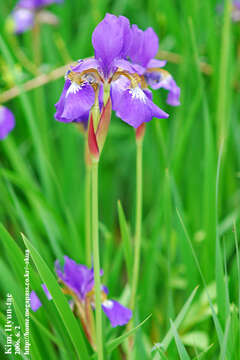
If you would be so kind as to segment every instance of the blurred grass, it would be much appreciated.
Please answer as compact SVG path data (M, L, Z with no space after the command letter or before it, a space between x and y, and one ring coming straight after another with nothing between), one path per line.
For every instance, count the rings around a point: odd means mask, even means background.
M66 1L62 6L53 5L50 9L60 17L60 24L55 30L44 24L41 30L43 69L50 70L64 64L64 50L59 50L56 36L61 36L73 61L92 55L91 32L106 12L125 15L141 28L152 26L160 37L160 49L182 55L182 64L167 64L167 68L172 74L181 88L181 107L171 108L165 104L165 91L154 93L154 100L171 115L167 121L154 120L148 124L144 142L143 157L143 239L140 281L136 311L140 323L151 312L151 317L142 328L137 330L136 358L149 359L151 355L169 359L189 358L238 360L240 356L240 328L239 317L240 295L240 276L238 252L239 226L240 127L239 120L240 58L239 54L240 24L230 24L228 0L223 13L216 12L218 1L170 0L166 1L150 0L146 1L104 0L86 2L77 0ZM0 220L23 251L24 247L19 234L23 231L49 267L53 271L54 261L65 254L85 264L84 219L84 139L74 126L58 123L53 118L55 104L58 100L64 82L63 78L23 95L6 104L16 114L17 126L13 133L0 144ZM131 272L131 262L128 256L128 224L133 234L135 205L135 150L133 130L113 115L100 166L100 185L101 257L104 267L104 280L110 289L111 297L127 299L129 294L128 276ZM74 348L53 303L48 301L38 293L44 306L34 315L36 321L32 322L33 359L44 358L75 359ZM33 77L19 65L4 28L5 19L16 2L0 1L0 31L2 39L0 53L0 87L2 92ZM23 301L23 282L16 276L14 252L6 250L2 233L0 237L1 258L0 262L1 323L5 313L4 302L5 294L10 291ZM170 319L175 319L197 285L201 285L186 316L178 327L171 327ZM203 283L177 214L176 207L181 215L204 277ZM30 31L18 39L27 57L32 58L32 37ZM150 353L154 343L163 341L170 328L172 339L165 354L161 351ZM209 63L214 68L211 76L202 75L199 69L199 60ZM111 329L107 325L105 333L107 341L123 334L121 329ZM220 170L217 183L217 164L219 157L219 143L225 138ZM39 292L40 280L33 268L34 288ZM61 346L56 353L51 336L46 336L48 330ZM121 359L121 350L117 347L112 353L111 359ZM123 207L116 207L119 198ZM17 302L18 309L22 309L22 302ZM1 344L6 343L1 332Z

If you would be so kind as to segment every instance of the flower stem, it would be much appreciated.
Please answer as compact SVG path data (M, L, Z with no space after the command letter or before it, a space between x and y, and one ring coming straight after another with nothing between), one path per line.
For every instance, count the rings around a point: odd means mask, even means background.
M90 166L86 165L85 189L85 231L86 251L86 260L87 266L91 267L91 170Z
M96 322L96 336L97 348L98 360L103 360L103 353L102 330L102 323L101 300L101 294L100 271L100 264L99 247L98 224L98 162L93 162L92 167L92 228L93 250L93 259L94 273L95 295Z
M136 142L136 224L135 235L134 258L133 270L132 285L132 291L131 295L130 304L131 309L134 309L136 301L136 296L138 283L139 273L140 258L141 240L141 233L142 211L142 139Z

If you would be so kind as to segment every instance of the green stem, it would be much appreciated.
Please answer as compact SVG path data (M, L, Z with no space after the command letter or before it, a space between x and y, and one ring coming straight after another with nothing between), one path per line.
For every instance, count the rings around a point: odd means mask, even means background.
M100 271L100 264L99 247L98 224L98 163L93 161L92 168L92 228L93 250L93 260L94 272L95 294L95 298L96 320L96 336L97 348L98 360L103 360L103 354L102 331L102 321L101 298L101 294Z
M133 272L132 283L132 290L130 304L131 309L134 309L136 301L136 296L138 283L139 273L140 260L141 240L141 233L142 211L142 140L138 140L136 143L136 224L135 235L134 258Z
M89 165L86 165L86 169L85 188L85 231L86 251L86 258L87 266L91 267L91 169Z

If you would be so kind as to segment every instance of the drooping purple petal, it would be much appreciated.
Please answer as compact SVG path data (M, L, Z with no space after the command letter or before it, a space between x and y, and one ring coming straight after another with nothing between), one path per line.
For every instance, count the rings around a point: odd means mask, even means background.
M15 126L15 118L13 114L8 108L4 106L0 106L0 140L3 140L8 134Z
M159 44L158 42L158 38L156 34L152 28L148 28L147 30L143 31L139 29L137 25L133 25L132 28L132 36L131 45L128 52L128 55L132 61L132 62L140 65L146 68L150 60L154 58L156 56L158 49Z
M128 323L132 316L132 311L129 309L125 307L118 302L114 300L105 300L102 304L102 308L105 314L109 319L111 323L112 327L121 326L122 326Z
M59 121L66 122L81 121L82 117L84 123L86 118L86 113L88 113L94 103L95 97L93 87L86 83L79 85L67 79L65 83L63 91L59 100L57 104L55 105L56 109L55 118Z
M164 75L166 74L159 72L161 71L155 71L153 72L146 72L145 75L145 79L147 83L150 87L154 89L158 89L163 88L169 91L167 102L170 105L174 106L178 106L180 103L179 99L180 97L180 89L177 85L173 78L170 74Z
M32 28L34 24L34 15L33 11L32 11L27 8L17 8L12 12L11 17L12 22L13 20L14 27L13 29L14 33L19 34L24 32Z
M117 116L130 125L136 128L145 122L149 122L153 117L162 118L166 118L170 116L153 103L140 87L135 87L135 88L119 91L119 89L113 88L111 91L112 104Z
M110 14L106 14L104 18L97 26L94 31L92 35L92 42L95 52L95 56L101 64L102 69L105 76L107 76L110 70L111 65L114 59L126 57L129 45L130 33L130 27L128 19L122 16L118 17L114 15Z

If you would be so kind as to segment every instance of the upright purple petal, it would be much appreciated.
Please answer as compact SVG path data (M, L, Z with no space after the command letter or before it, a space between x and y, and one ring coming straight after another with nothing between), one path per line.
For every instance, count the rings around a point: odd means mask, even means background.
M64 268L62 272L60 265L58 261L56 261L55 266L56 272L59 278L71 289L72 289L81 300L84 300L87 293L93 289L94 283L94 275L92 270L83 265L77 263L73 260L66 256L64 256L65 263L64 264Z
M119 58L124 58L128 50L130 38L130 27L128 19L122 16L118 17L110 14L106 14L105 18L98 24L94 31L92 35L92 41L95 52L95 56L101 63L102 68L105 76L109 73L111 65L114 59Z
M144 67L148 66L149 61L155 57L157 53L159 44L158 42L158 38L156 34L152 28L148 28L147 30L143 31L139 29L137 25L133 25L132 28L132 36L131 45L128 52L128 55L132 61L132 62L140 65Z
M114 300L105 300L102 304L102 308L105 314L109 319L111 323L112 327L121 326L122 326L128 323L132 316L132 311L129 309L125 307L118 302Z
M15 118L13 114L8 108L4 106L0 106L0 140L3 140L8 134L15 126Z

